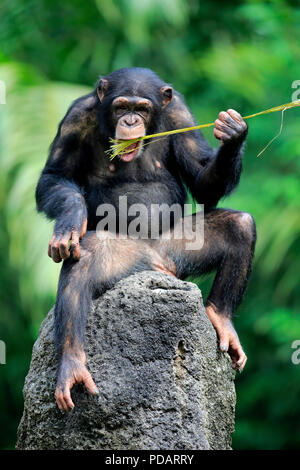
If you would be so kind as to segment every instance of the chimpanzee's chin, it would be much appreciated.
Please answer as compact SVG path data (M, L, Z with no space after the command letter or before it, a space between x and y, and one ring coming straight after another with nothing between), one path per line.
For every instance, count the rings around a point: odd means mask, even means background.
M135 158L134 152L130 152L132 153L124 154L120 155L120 157L124 162L128 163L134 160Z

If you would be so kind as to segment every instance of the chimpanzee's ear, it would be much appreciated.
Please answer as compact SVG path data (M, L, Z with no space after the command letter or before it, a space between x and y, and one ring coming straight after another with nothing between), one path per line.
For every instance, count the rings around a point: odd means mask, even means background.
M160 92L163 98L162 106L163 108L167 106L170 102L172 100L173 94L173 90L170 86L166 85L160 89Z
M101 103L103 99L106 91L107 91L108 87L108 80L104 78L101 78L98 83L97 88L97 93L100 101Z

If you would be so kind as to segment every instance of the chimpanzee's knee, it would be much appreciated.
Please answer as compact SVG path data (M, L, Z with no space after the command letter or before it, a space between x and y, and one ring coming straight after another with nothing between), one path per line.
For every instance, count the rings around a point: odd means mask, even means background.
M236 223L239 236L239 238L241 238L251 243L251 244L255 243L256 239L256 227L254 219L252 215L246 212L236 212L233 216Z

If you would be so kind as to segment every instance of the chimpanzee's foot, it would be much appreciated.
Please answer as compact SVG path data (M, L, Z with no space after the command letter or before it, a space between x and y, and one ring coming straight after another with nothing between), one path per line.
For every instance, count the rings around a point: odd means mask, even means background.
M75 383L84 383L84 384L89 392L94 395L99 393L90 373L87 369L85 365L86 360L85 353L81 352L80 354L76 353L68 353L63 355L60 364L57 385L55 393L55 398L59 409L66 411L71 408L74 408L74 404L72 400L70 391Z
M206 306L206 312L216 331L219 338L220 348L222 352L228 352L232 360L232 366L236 371L242 372L247 360L247 356L245 354L241 345L236 331L234 327L230 318L218 313L216 309L211 306Z

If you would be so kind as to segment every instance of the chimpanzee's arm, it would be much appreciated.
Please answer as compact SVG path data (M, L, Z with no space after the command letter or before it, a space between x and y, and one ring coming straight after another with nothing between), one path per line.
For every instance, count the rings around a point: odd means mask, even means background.
M79 184L82 159L87 157L87 145L88 137L93 130L95 124L93 119L94 115L94 96L88 95L77 100L70 108L60 125L55 139L51 147L49 158L43 170L36 189L36 199L38 211L44 212L48 218L56 220L53 235L49 244L48 254L56 263L69 257L69 241L71 241L72 254L75 259L80 257L79 244L79 238L83 236L86 230L87 216L87 210L83 192Z
M172 138L175 157L182 176L193 196L199 203L203 203L206 209L216 206L219 200L230 193L238 184L242 168L242 162L243 144L247 134L247 126L238 113L230 109L228 113L221 113L215 123L214 136L222 141L218 150L211 148L199 130L175 135ZM189 127L195 125L195 121L180 95L176 94L166 109L168 115L169 125L173 128Z

